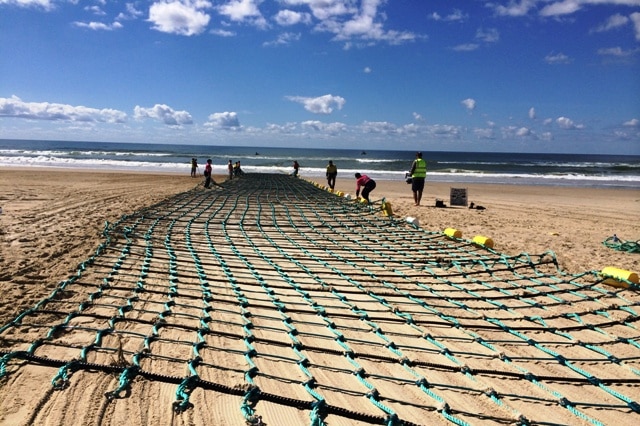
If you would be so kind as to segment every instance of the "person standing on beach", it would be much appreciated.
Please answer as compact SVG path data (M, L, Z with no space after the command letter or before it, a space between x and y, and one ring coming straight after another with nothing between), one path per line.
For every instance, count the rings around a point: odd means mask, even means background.
M299 171L299 165L296 159L293 164L293 171L292 176L297 177L298 177Z
M241 162L239 161L237 161L234 166L233 169L233 175L237 177L243 175L244 173L241 168Z
M356 197L360 197L360 190L362 187L362 198L366 200L370 204L369 194L376 186L376 182L372 179L367 176L368 175L363 175L359 173L355 173L356 183Z
M196 177L197 173L196 174L198 166L196 158L192 158L191 161L191 178Z
M228 170L229 180L232 180L234 173L234 169L231 158L230 160L229 158L228 163Z
M412 180L412 188L414 199L415 206L419 206L421 201L422 196L426 177L426 161L422 159L422 155L421 151L416 153L416 158L413 163L410 172Z
M337 166L333 164L334 163L330 160L328 165L326 169L326 176L328 184L332 191L334 191L337 174Z
M205 182L204 186L205 188L209 188L211 183L212 167L212 161L211 159L207 159L206 165L204 170Z

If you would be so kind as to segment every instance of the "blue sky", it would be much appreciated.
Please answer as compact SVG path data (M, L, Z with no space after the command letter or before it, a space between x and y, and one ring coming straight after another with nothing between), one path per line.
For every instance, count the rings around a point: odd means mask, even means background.
M0 0L0 138L203 144L218 145L321 147L334 148L528 152L617 153L640 154L640 0L168 0L156 1Z

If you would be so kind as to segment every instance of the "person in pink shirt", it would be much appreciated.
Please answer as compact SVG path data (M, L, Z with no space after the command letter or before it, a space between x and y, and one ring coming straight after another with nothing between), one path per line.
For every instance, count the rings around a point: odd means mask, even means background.
M362 187L362 198L366 200L370 204L369 196L370 192L376 187L376 182L370 178L366 175L362 175L359 173L355 173L356 183L356 197L360 196L360 190Z

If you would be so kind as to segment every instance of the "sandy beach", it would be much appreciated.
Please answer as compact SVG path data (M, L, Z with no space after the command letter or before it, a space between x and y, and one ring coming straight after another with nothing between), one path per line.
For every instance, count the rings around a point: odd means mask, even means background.
M56 290L59 283L76 273L79 264L90 257L104 240L105 222L113 223L128 215L187 191L204 191L200 179L182 175L135 173L93 172L78 170L2 169L0 173L0 289L0 327ZM421 206L415 206L409 185L402 182L381 181L371 195L374 201L384 198L390 202L396 219L415 218L421 229L439 232L451 227L460 231L464 240L479 235L491 238L496 252L514 256L522 252L535 255L550 251L555 252L561 270L571 275L612 266L636 272L640 272L640 254L617 251L602 245L603 240L615 234L623 240L640 240L640 193L634 190L504 185L457 185L427 182ZM239 395L206 396L201 388L194 391L195 408L180 415L158 403L173 400L176 385L152 383L142 389L133 389L129 398L138 402L104 404L104 390L117 387L118 375L81 371L74 373L72 388L59 391L50 391L54 369L40 366L20 366L22 361L12 361L8 375L0 380L0 425L52 424L65 424L75 418L78 424L121 424L125 420L133 426L148 424L242 425L246 421L238 413ZM308 412L273 402L261 402L256 410L265 425L309 424ZM530 419L542 408L548 411L549 417L541 414L537 421L553 421L559 424L591 424L542 398L533 408L513 402L509 405ZM466 397L477 412L485 411L503 419L508 417L498 403L496 407L476 395L451 390L440 393L450 394L448 402L464 406ZM634 424L640 417L622 404L611 413L595 408L586 410L589 417L607 424ZM450 206L449 198L451 186L466 188L468 200L485 209ZM590 392L596 392L585 386L584 395L559 383L554 389L566 389L572 400L591 400ZM355 191L354 180L338 177L336 189L352 195ZM368 424L363 420L348 419L334 414L327 417L327 424ZM415 424L435 424L405 409L397 408ZM640 401L640 388L635 384L617 390ZM500 424L495 418L467 417L469 424ZM614 332L606 337L593 332L579 337L587 341L615 339ZM391 390L377 387L385 395L404 392L406 385L394 383ZM637 358L624 364L636 379L640 364ZM14 347L14 336L0 336L1 348ZM617 356L637 354L638 348L628 345ZM434 416L442 411L429 408L428 412L442 424L447 424L446 418ZM215 413L203 414L202 404L216 406ZM625 300L640 301L637 294L627 290ZM230 381L236 386L243 386L242 375ZM367 360L367 372L375 369L375 361ZM435 208L436 199L444 201L446 208ZM362 401L363 408L351 407L355 411L370 411ZM630 332L628 337L638 342L638 334ZM600 372L608 365L594 362ZM93 405L84 412L79 408L81 404ZM621 313L612 308L614 318L622 318ZM314 364L321 364L320 355L315 355ZM436 406L434 401L426 401L425 407ZM307 179L325 185L322 179ZM588 310L598 310L598 306L588 305ZM503 382L490 388L507 387ZM294 391L283 391L291 399ZM255 250L269 251L269 247L259 247ZM19 350L26 350L29 345L21 344ZM225 179L217 175L214 180L221 182ZM292 296L280 295L284 302ZM325 389L325 395L338 392Z

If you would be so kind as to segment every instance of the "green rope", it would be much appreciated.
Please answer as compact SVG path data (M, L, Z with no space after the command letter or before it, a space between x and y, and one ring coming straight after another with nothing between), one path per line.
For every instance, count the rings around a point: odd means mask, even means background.
M615 233L613 236L609 237L602 242L606 247L619 251L630 253L640 253L640 240L634 241L627 241L621 240Z

